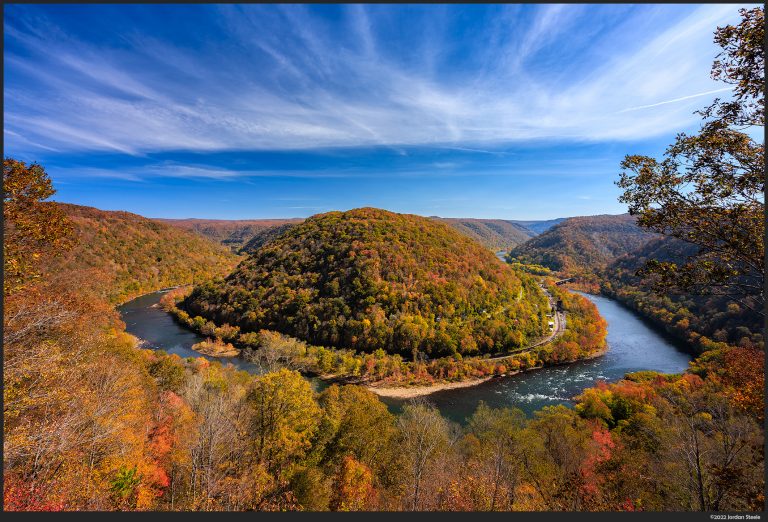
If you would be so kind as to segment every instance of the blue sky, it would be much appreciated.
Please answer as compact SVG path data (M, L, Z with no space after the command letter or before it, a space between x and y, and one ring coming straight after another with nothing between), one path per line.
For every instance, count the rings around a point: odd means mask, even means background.
M160 217L245 218L298 217L368 205L429 216L537 219L626 211L617 200L618 163L628 153L660 155L677 132L696 130L700 118L692 113L718 97L729 97L727 86L709 79L710 66L719 49L711 42L715 26L738 22L738 5L243 5L6 5L5 10L4 155L44 164L58 189L57 200Z

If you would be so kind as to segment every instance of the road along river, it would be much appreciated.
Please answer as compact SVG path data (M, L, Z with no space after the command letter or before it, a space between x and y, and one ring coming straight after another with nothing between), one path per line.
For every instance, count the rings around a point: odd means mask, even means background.
M692 356L671 343L651 328L632 312L615 301L605 297L582 294L596 304L600 313L608 323L608 353L598 358L565 365L539 369L489 381L475 386L442 391L427 396L427 400L436 405L445 416L462 424L482 400L492 407L516 406L529 414L545 406L559 404L572 404L571 398L600 380L610 382L618 380L628 372L652 370L668 373L677 373L686 369ZM160 291L142 296L117 307L129 333L143 340L146 348L159 349L185 357L200 357L232 364L241 369L259 374L259 367L240 358L217 358L204 356L190 348L204 338L178 325L171 316L156 306L164 292ZM394 413L401 410L404 400L391 398L381 398ZM310 379L317 391L326 385L318 379Z
M428 400L437 406L445 416L462 423L473 413L480 401L484 401L491 407L517 406L529 415L546 406L560 404L571 405L573 397L600 380L610 382L620 380L626 373L644 370L652 370L667 373L677 373L685 370L691 358L690 354L675 346L643 322L640 318L617 302L606 297L582 294L594 303L608 324L607 340L609 348L606 354L595 359L575 362L567 365L548 367L488 381L473 387L438 392L428 396ZM404 401L384 398L392 411L399 411Z

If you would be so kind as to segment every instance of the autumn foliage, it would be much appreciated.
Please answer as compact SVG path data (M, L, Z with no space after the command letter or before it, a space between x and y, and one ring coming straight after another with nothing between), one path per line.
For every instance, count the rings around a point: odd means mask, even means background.
M605 349L606 325L590 302L548 282L549 290L567 311L567 331L551 343L517 352L546 333L547 303L531 274L505 266L480 245L433 220L372 209L328 213L306 220L264 243L226 279L207 280L228 272L236 256L203 238L139 216L50 203L54 190L42 166L4 159L3 444L3 509L8 511L157 510L244 511L324 510L601 511L764 512L764 354L759 322L743 309L763 296L728 304L711 295L703 300L661 297L636 284L626 257L615 262L618 276L603 287L702 351L688 371L673 376L647 371L585 389L572 403L539 409L530 418L515 408L493 409L482 403L462 426L451 422L425 399L409 401L397 416L368 389L350 384L316 391L302 373L335 373L364 382L415 384L503 374L598 355ZM180 290L162 302L182 323L210 337L215 346L237 345L260 363L265 373L256 375L201 358L184 358L138 347L118 317L113 304L143 292L190 283L198 285L189 296ZM729 125L763 123L763 9L742 10L742 25L717 29L716 40L734 61L716 61L713 75L737 86L735 103L717 103L707 111ZM561 270L583 263L601 268L645 239L640 233L624 234L634 223L602 219L567 221L548 236L518 251L538 264ZM762 239L751 233L726 238L724 261L747 259L751 272L719 272L706 250L692 264L732 285L745 275L762 281ZM717 125L699 137L681 136L671 154L710 152L718 136L762 159L762 148ZM762 200L749 207L748 232L763 228ZM762 160L747 165L747 188L763 184ZM559 254L543 252L552 236L564 237L566 249ZM719 169L718 155L705 155L704 175ZM600 228L601 242L585 240L584 226ZM737 213L725 213L718 222L728 224ZM738 42L748 42L747 52L738 52Z
M10 158L3 158L3 226L4 296L23 289L25 285L40 278L42 257L51 257L68 246L72 227L62 211L53 202L45 201L55 193L52 182L41 165L34 163L30 165Z
M465 357L460 354L424 360L411 361L398 354L390 354L380 348L371 353L362 353L355 350L316 346L278 332L267 330L241 333L239 327L226 324L219 326L201 316L192 317L177 306L189 293L189 289L176 289L164 295L159 304L183 325L204 335L214 337L213 341L208 340L192 347L211 355L210 346L229 346L230 342L240 348L244 357L268 369L287 367L312 375L331 376L344 382L402 386L419 385L503 376L535 368L572 362L602 354L605 350L606 324L594 304L584 297L563 290L550 283L547 289L562 305L567 314L568 328L551 341L530 349L526 347L503 354Z
M226 324L239 327L242 332L257 332L264 329L291 335L312 344L372 352L379 349L413 359L419 352L434 357L504 352L527 344L545 333L548 304L531 276L505 268L489 251L444 224L425 218L366 208L342 212L332 212L311 217L258 249L225 279L199 285L178 307L192 316L200 316L219 325Z
M373 394L358 386L332 386L317 394L296 371L281 369L284 353L297 347L276 334L266 334L258 342L273 344L275 370L258 377L202 359L185 359L139 348L122 332L107 301L99 303L50 282L7 297L4 313L4 444L4 507L8 510L459 510L654 510L691 509L758 510L762 508L762 432L755 416L759 387L739 388L738 374L761 375L751 353L736 352L701 361L692 374L669 376L647 373L630 376L630 380L585 391L575 408L547 408L530 419L514 409L494 410L482 405L463 427L452 424L426 402L408 405L398 418ZM561 359L573 342L580 350L601 347L601 337L588 333L597 323L583 300L554 287L573 320L573 337L563 337L563 350L541 355ZM697 440L703 451L698 470L689 468L687 457ZM382 360L373 359L372 371L381 366ZM700 471L703 485L694 480Z

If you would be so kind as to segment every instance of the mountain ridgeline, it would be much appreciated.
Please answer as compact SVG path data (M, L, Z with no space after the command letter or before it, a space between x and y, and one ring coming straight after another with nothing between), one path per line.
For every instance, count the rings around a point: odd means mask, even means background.
M242 254L251 253L264 245L270 241L278 237L296 225L296 223L283 223L285 224L270 226L259 231L255 234L244 244L240 250Z
M554 226L564 221L569 218L554 218L556 219L544 220L513 220L509 222L523 227L531 232L533 237L534 236L542 234Z
M275 330L316 344L371 352L380 349L415 357L418 351L437 356L501 352L520 347L545 334L548 304L533 278L501 264L489 250L445 224L432 219L369 208L315 215L261 246L228 277L200 285L179 305L192 316L199 315L216 323L238 326L241 331Z
M636 218L627 214L567 218L529 241L513 249L509 255L510 259L525 263L541 265L553 270L571 273L592 273L605 267L616 258L636 250L652 239L660 236L640 228L636 223Z
M234 252L238 252L253 238L263 233L288 224L302 222L303 218L273 219L239 220L192 219L177 219L155 218L156 221L160 221L177 227L197 233L211 240L222 244L228 247Z
M228 247L234 252L249 253L297 224L302 222L304 218L245 220L168 219L156 217L156 220L187 230L192 231ZM429 218L446 223L463 234L475 240L487 248L496 251L510 249L525 242L561 222L565 218L543 221L520 221L496 219L458 218L445 218L432 216Z

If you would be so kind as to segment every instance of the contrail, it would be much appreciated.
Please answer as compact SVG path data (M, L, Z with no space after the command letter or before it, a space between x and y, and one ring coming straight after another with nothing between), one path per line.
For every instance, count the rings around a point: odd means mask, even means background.
M660 102L652 104L629 108L616 112L621 113L638 110L650 108L666 104L674 103L697 97L703 96L707 95L731 90L731 88L729 87L686 96L670 100Z

